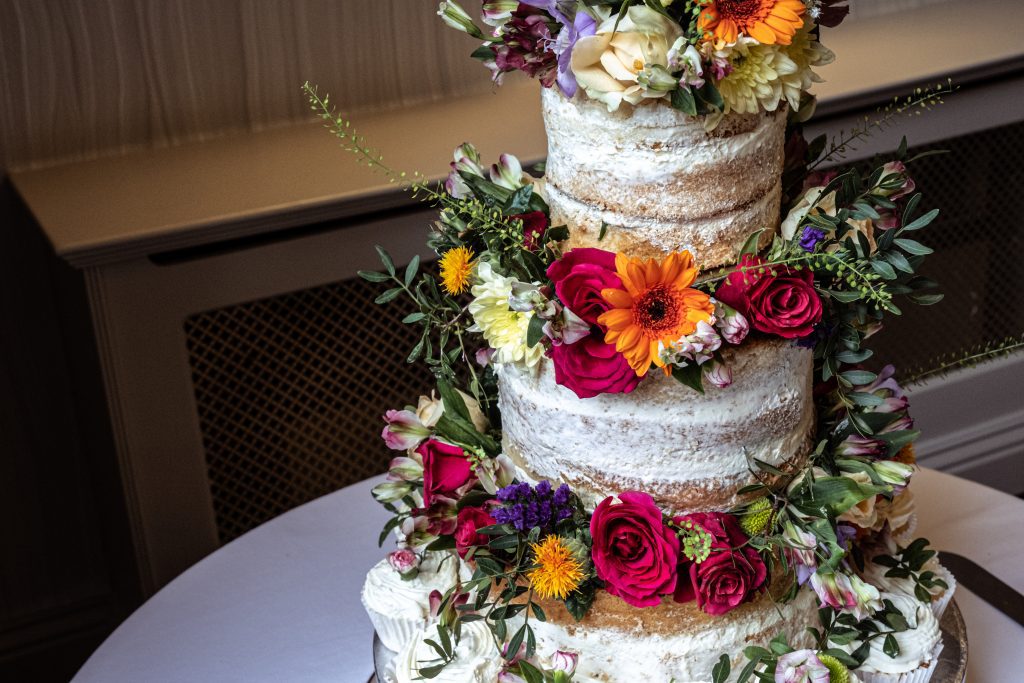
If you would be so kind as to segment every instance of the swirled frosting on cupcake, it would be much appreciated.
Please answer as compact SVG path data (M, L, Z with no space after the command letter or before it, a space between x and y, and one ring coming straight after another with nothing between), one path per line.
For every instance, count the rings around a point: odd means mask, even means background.
M435 589L443 594L455 584L460 571L460 561L453 553L441 552L427 552L421 561L418 572L413 578L405 578L384 559L372 568L366 577L361 596L363 604L381 640L388 649L398 651L419 631L426 625L430 615L429 596Z
M942 641L939 624L931 609L913 597L898 593L881 592L881 599L891 601L905 618L910 627L907 631L892 633L899 647L899 653L894 658L883 652L884 638L878 637L870 641L868 656L858 671L896 676L913 671L932 662L935 656L936 647ZM860 644L855 642L849 645L844 645L843 649L851 652ZM876 622L883 632L890 630L886 624Z
M436 683L496 683L502 668L502 658L496 648L490 632L483 620L463 624L460 639L455 649L454 659L442 669L438 675L431 679ZM434 628L427 628L405 646L397 657L395 665L396 683L411 683L422 680L420 670L440 663L437 653L425 640L429 638L438 639Z

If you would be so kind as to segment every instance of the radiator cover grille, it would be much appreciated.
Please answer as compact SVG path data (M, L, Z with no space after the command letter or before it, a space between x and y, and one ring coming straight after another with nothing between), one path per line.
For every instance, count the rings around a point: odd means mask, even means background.
M399 301L382 307L373 303L381 286L354 279L192 315L184 323L218 533L222 544L277 515L307 501L385 470L389 455L380 438L382 412L389 407L402 406L432 387L431 374L421 365L411 366L402 362L414 344L420 327L401 324L404 308Z

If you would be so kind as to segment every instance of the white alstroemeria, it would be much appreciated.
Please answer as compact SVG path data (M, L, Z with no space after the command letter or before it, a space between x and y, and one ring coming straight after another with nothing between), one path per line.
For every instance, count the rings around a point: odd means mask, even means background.
M692 363L702 365L713 357L713 353L720 348L722 341L721 337L714 327L715 321L713 317L709 322L702 321L698 322L694 333L684 336L672 344L659 344L659 356L665 363L682 367Z
M695 46L689 43L685 37L679 37L667 53L668 70L675 74L679 74L677 80L680 87L695 88L702 88L705 83L701 54Z
M749 332L749 323L744 315L735 309L715 299L715 323L723 339L730 344L736 345L741 343L746 337Z

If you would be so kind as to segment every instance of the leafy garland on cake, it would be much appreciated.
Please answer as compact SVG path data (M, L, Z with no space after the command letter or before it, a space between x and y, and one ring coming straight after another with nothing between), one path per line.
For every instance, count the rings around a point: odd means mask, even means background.
M909 524L909 500L904 492L913 470L913 423L891 365L876 373L860 367L872 354L864 343L903 300L926 305L939 301L932 282L915 273L930 249L911 237L934 221L938 210L924 211L908 168L915 161L902 141L894 159L868 173L816 171L822 160L839 155L867 131L906 111L940 102L945 89L923 91L891 108L879 119L836 140L786 145L798 155L787 160L787 169L811 169L795 192L779 234L758 253L759 234L750 235L734 266L701 275L687 250L648 262L594 248L560 251L569 231L552 225L537 183L510 154L486 169L472 145L459 146L443 188L392 170L308 83L309 103L351 152L441 210L428 243L440 256L440 276L422 270L416 258L400 273L385 250L379 249L384 272L360 272L367 281L391 284L376 300L382 304L404 296L416 307L403 321L423 328L407 361L426 361L437 377L437 394L385 415L384 441L404 454L392 459L387 480L373 494L393 515L379 538L397 532L402 541L388 558L403 575L414 576L423 551L453 550L475 568L471 578L436 598L438 662L420 670L429 679L451 660L461 624L485 619L511 671L528 681L569 680L571 666L545 670L538 665L532 624L560 603L577 621L585 616L598 589L637 607L655 606L667 598L696 604L709 615L724 614L769 589L771 575L789 578L772 598L786 602L806 583L821 599L820 661L853 669L864 660L869 640L891 634L866 625L880 619L896 630L907 626L862 576L865 560L891 564L894 574L911 578L922 601L945 583L920 567L929 556L924 540L898 550L889 539ZM815 353L817 444L802 467L788 472L754 459L749 464L757 483L736 492L747 502L729 511L669 516L646 493L633 491L607 498L590 514L567 484L518 481L511 461L501 452L494 363L513 363L529 368L550 357L559 383L585 400L600 393L630 392L656 367L699 392L728 390L732 377L721 348L771 336L790 339ZM767 648L748 648L749 663L740 680L784 664L791 648L778 638ZM656 561L639 566L617 544L627 536ZM730 674L728 656L715 671L716 681ZM860 638L861 645L849 652L834 645ZM510 633L513 617L523 623Z

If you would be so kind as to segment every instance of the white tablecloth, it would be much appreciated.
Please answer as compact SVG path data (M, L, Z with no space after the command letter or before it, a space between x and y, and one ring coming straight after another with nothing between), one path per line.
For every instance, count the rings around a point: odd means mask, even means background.
M365 683L372 673L371 644L372 628L360 605L359 592L366 571L384 554L375 544L386 514L368 495L373 479L328 495L287 513L237 539L189 569L155 595L118 628L91 657L73 680L79 683L135 682L320 681L335 683ZM921 470L912 482L919 508L918 534L928 537L936 547L969 556L1019 590L1024 590L1024 502L986 487L934 471ZM1024 682L1024 629L961 587L956 595L967 624L970 643L969 680L978 683Z

